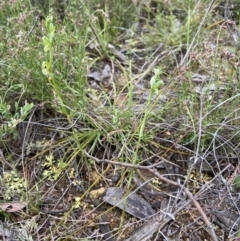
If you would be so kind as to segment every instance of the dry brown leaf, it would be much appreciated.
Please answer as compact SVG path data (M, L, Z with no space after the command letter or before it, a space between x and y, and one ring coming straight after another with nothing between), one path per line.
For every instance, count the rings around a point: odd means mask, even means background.
M25 207L26 207L27 203L25 202L7 202L9 203L4 203L0 204L0 209L3 211L11 213L20 211L21 210Z
M103 194L104 194L106 189L103 187L101 188L100 188L96 190L92 190L89 194L90 198L95 199L102 195Z

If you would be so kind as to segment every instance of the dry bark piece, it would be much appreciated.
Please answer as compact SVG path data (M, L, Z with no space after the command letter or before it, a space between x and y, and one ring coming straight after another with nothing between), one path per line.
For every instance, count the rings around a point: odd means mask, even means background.
M221 199L216 199L216 201L213 201L213 205L212 209L213 213L216 218L214 221L227 232L231 231L231 230L235 231L239 230L240 224L239 225L240 216L239 216L237 208L238 208L239 195L227 195L223 200Z
M150 239L153 235L159 228L161 224L162 223L157 220L153 219L146 222L142 225L140 227L136 228L132 234L128 239L124 240L125 241L146 241Z
M124 240L125 241L146 241L150 240L155 233L159 230L160 230L171 220L175 220L174 215L170 213L169 212L174 201L167 197L161 203L161 211L148 220L142 225L134 229L134 230L128 239ZM176 239L172 239L177 241L179 236L175 235Z
M117 59L124 63L126 63L126 58L124 54L115 48L112 44L108 44L108 46L107 46L110 51L115 55Z
M114 188L108 188L106 193L103 199L106 202L121 209L137 218L141 219L145 219L154 214L155 214L155 212L152 208L150 204L148 202L138 195L134 193L130 193L129 195L125 195L126 193L124 189L122 188L118 188L112 187Z
M115 240L109 227L109 225L108 225L106 216L103 215L100 219L101 223L99 224L99 228L102 233L103 233L105 240L110 241L115 241Z
M95 71L88 74L87 73L87 77L94 79L96 81L100 82L107 78L111 78L112 77L112 73L111 68L109 64L107 64L103 67L105 68L100 72L101 71Z

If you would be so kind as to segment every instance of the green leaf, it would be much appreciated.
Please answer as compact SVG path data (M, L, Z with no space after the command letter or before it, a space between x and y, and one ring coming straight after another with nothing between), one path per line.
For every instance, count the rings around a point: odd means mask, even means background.
M49 25L49 33L52 34L54 33L55 29L54 25L51 23Z
M42 72L45 76L49 77L51 73L50 74L50 70L51 66L49 62L45 61L43 61L42 64Z
M21 120L24 120L32 109L34 105L35 104L31 103L29 105L29 103L25 101L25 104L22 108L21 106L20 112L20 116Z
M46 26L47 29L49 25L53 20L53 16L51 14L51 12L49 16L47 16L45 24Z
M160 86L164 83L163 82L160 78L160 75L162 71L161 67L157 67L159 68L156 68L152 71L154 71L154 75L151 79L150 82L151 90L154 91L158 90L159 86Z
M238 188L240 187L240 176L237 176L234 180L233 184Z
M44 36L42 39L44 47L44 51L46 52L50 50L52 47L52 43L48 37Z
M150 83L151 90L152 89L154 89L154 86L156 82L156 76L155 75L151 78Z

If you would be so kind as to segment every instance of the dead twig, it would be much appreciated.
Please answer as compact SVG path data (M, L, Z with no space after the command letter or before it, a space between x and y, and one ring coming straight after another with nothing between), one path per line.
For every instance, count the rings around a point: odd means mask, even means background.
M93 160L98 163L106 163L125 167L138 169L142 169L146 170L146 169L152 173L162 181L169 184L176 186L182 189L188 197L193 203L196 208L201 215L203 219L203 220L209 229L209 232L211 236L213 241L218 241L218 240L212 225L202 208L198 202L194 197L190 191L182 185L167 178L166 178L160 174L159 174L155 168L159 163L148 166L142 166L126 163L122 163L110 160L104 159L99 159L91 155L86 151L84 149L84 154L89 158L92 160Z

